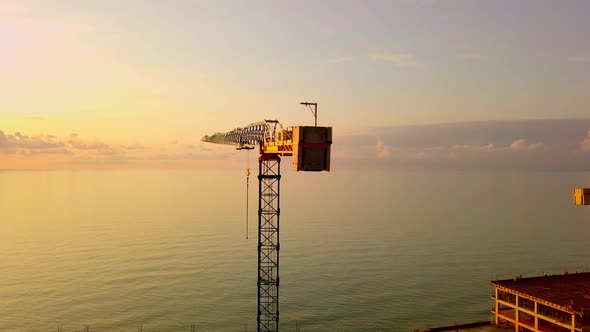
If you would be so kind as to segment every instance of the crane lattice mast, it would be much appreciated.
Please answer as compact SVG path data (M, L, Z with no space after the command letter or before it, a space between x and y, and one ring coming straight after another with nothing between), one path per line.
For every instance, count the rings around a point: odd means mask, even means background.
M228 132L215 134L203 137L202 141L217 144L233 145L240 149L252 149L258 146L259 150L258 180L259 184L258 197L258 278L257 283L258 293L257 332L277 332L279 328L279 255L280 247L279 236L281 161L281 157L288 156L293 156L293 169L299 171L330 171L330 150L332 142L332 127L300 126L284 128L277 120L266 120L254 123L242 128L236 128Z

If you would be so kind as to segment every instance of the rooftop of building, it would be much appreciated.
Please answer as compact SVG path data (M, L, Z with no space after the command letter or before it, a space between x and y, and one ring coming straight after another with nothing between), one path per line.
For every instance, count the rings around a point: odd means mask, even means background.
M520 277L510 279L493 281L490 283L509 289L555 304L566 307L571 305L574 310L579 311L590 311L590 272L584 272L582 273L566 273L558 275L550 275L524 278Z

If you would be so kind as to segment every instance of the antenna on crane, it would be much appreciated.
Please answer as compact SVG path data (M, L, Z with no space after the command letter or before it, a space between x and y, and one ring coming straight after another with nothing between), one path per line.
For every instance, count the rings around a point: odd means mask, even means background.
M306 102L302 102L299 104L309 107L314 117L315 121L315 127L317 127L317 102L315 103ZM314 108L311 107L314 106Z

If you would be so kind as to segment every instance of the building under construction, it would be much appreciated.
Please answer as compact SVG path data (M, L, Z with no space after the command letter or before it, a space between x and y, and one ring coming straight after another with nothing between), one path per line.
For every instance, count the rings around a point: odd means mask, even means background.
M492 297L496 305L491 309L494 316L493 323L497 326L504 326L512 328L516 331L540 331L544 332L579 331L590 331L590 273L587 272L524 278L516 277L512 279L491 281L491 285L495 288Z

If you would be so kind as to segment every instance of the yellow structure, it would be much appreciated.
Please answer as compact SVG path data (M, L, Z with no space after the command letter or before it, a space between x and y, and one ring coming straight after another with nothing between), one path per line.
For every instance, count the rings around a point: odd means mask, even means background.
M261 153L268 154L274 154L282 156L292 156L292 169L296 171L330 171L330 161L332 138L332 127L295 126L282 130L277 130L275 134L265 135L260 147Z
M553 332L561 332L590 331L590 273L578 273L570 274L566 273L562 275L545 276L528 278L516 277L512 279L491 281L491 285L495 288L492 297L494 304L492 311L495 325L514 328L514 331Z
M579 205L590 205L590 188L575 188L574 191L574 204Z

